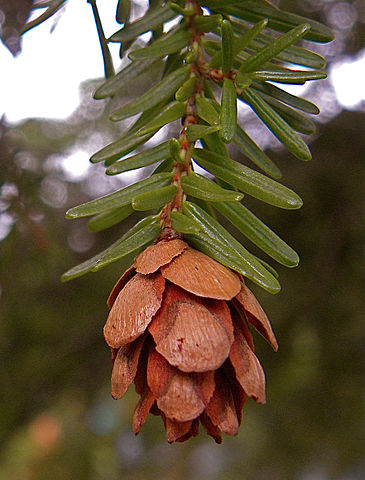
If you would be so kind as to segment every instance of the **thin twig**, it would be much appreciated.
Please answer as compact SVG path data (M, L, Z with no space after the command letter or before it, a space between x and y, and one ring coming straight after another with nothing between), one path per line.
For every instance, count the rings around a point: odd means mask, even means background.
M39 25L52 16L60 9L65 2L67 0L58 0L51 3L50 4L46 11L41 14L40 16L24 25L24 27L20 30L20 34L22 35L31 29ZM37 6L36 6L32 8L41 8Z
M114 75L115 72L107 40L106 40L100 18L97 6L96 5L96 0L86 0L92 7L95 22L97 29L98 35L103 57L105 77L108 78Z

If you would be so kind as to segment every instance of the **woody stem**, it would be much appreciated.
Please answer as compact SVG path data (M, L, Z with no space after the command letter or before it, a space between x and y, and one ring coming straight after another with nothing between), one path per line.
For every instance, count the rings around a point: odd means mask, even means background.
M196 112L196 98L204 89L203 78L202 73L204 69L205 62L203 58L203 52L201 42L202 33L198 29L195 22L197 16L202 15L202 11L195 0L187 0L186 9L194 10L194 14L186 17L187 29L191 31L191 39L189 45L189 50L186 57L186 61L190 66L190 78L195 76L195 87L193 92L186 102L185 114L182 120L183 127L178 138L180 145L178 154L179 160L174 162L174 173L173 182L177 187L177 192L173 200L162 209L161 216L162 238L171 235L172 228L170 215L172 211L181 211L185 195L181 183L182 176L191 174L193 170L192 165L191 150L194 146L195 142L189 141L187 137L187 129L189 125L195 124L199 122Z

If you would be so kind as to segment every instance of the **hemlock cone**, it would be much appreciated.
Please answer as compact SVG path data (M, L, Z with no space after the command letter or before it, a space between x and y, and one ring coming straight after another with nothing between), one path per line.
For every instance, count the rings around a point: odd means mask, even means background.
M104 336L113 353L112 394L115 399L121 398L133 381L140 400L136 407L133 419L133 431L138 434L149 412L163 417L168 442L184 441L197 434L200 422L218 444L222 441L222 432L236 436L242 417L242 408L247 395L259 403L265 403L265 378L263 370L256 356L248 323L254 326L269 342L276 351L277 343L266 315L241 277L204 254L192 248L180 239L161 241L142 252L117 283L111 293L108 302L111 310L104 329Z

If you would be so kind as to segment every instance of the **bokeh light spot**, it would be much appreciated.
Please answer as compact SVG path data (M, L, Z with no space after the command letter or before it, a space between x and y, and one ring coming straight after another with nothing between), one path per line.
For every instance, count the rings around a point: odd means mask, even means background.
M66 180L71 181L79 181L86 178L90 167L89 156L86 152L81 150L77 150L64 158L61 165Z
M353 60L349 57L345 57L341 60L332 64L330 71L330 80L335 90L339 103L349 109L360 109L360 107L364 107L365 97L365 85L364 81L365 67L365 49Z
M58 178L53 176L48 176L42 181L40 191L40 196L43 202L48 205L54 208L60 208L64 206L68 198L67 185L62 181Z
M15 218L14 216L10 214L5 212L0 214L0 241L6 238L9 233L10 233L11 229L15 222Z
M94 245L95 241L95 236L90 233L86 228L86 224L79 224L72 226L67 238L70 248L74 251L78 253L82 253L86 252Z

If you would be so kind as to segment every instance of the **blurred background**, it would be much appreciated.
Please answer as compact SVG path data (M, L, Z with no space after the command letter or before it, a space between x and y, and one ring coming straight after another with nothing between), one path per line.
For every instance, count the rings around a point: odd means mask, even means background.
M119 135L124 125L109 123L110 102L92 99L94 89L102 82L103 68L90 6L78 0L69 0L59 15L29 33L20 41L17 33L28 16L31 0L0 1L0 32L3 43L0 47L0 95L2 116L0 131L0 480L132 480L238 480L355 480L364 478L364 319L363 288L365 51L363 2L327 0L280 1L280 6L327 23L336 31L336 40L326 45L309 45L328 59L329 80L297 91L320 106L317 134L309 138L314 159L305 165L286 152L248 110L241 113L246 129L283 169L283 183L295 189L305 201L301 211L284 211L248 200L250 208L301 254L301 265L293 271L279 267L282 290L276 297L252 287L272 321L281 349L276 353L256 334L256 350L267 374L267 404L262 407L246 401L243 424L237 438L226 437L221 447L203 433L185 444L167 445L161 419L151 416L137 438L132 434L131 419L137 398L132 387L120 402L110 397L111 356L102 336L108 292L132 259L61 285L60 274L100 251L122 234L120 225L99 234L89 233L86 221L65 221L64 212L70 207L126 185L141 172L128 172L113 178L105 176L103 166L89 166L88 157ZM113 21L117 0L99 2L107 36L118 28ZM156 73L152 71L123 93L125 99L142 91ZM144 1L135 2L134 17L143 14ZM118 50L112 52L118 65Z

